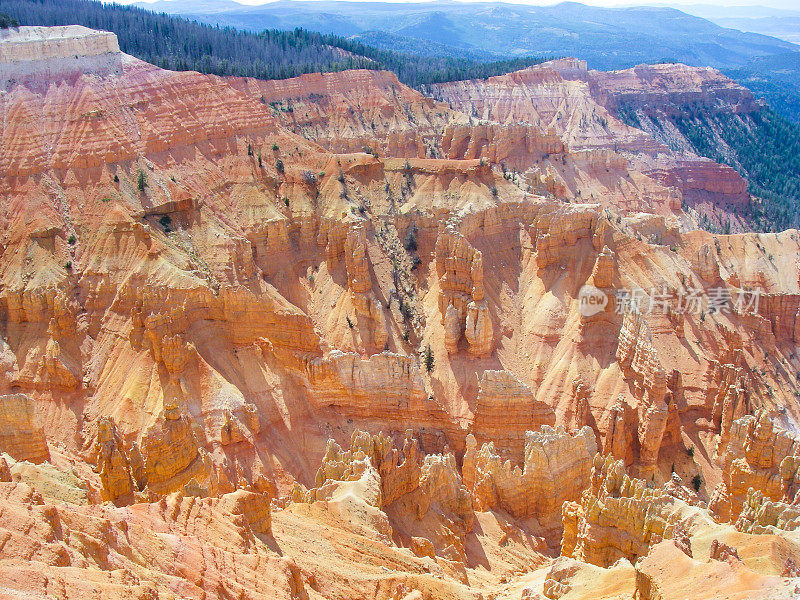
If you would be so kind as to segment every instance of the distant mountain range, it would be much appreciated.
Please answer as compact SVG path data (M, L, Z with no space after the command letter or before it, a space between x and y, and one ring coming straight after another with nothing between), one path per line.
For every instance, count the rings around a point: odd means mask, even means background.
M166 69L182 71L191 70L225 76L242 76L265 80L290 78L303 74L359 69L387 70L395 73L400 81L414 87L440 82L491 77L525 68L552 57L522 57L487 61L485 55L471 56L448 47L433 47L429 56L420 56L410 47L401 52L369 46L359 41L332 34L313 32L304 29L247 31L231 27L219 27L174 15L158 13L135 6L126 6L94 0L0 0L0 28L12 26L54 26L77 25L116 33L121 51Z
M685 12L708 20L723 27L772 36L794 43L800 43L800 6L795 10L777 9L757 6L692 5L680 8Z
M366 39L390 50L413 39L419 45L442 45L470 52L504 57L537 54L574 55L588 60L591 66L600 69L629 67L639 63L660 60L726 68L742 66L755 56L764 56L800 48L783 40L724 28L709 21L671 8L602 8L567 2L552 6L533 6L493 2L467 3L443 0L409 4L365 2L283 0L258 6L245 6L229 0L207 0L199 4L186 0L162 0L140 5L149 9L184 15L206 22L249 30L305 28L314 31Z
M642 63L679 62L695 66L711 66L733 74L738 80L756 82L756 92L784 114L796 120L800 119L800 71L797 67L800 46L776 37L724 27L707 19L671 8L659 7L603 8L567 2L552 6L534 6L493 2L466 3L449 0L406 4L381 2L311 1L281 0L258 6L245 6L229 0L161 0L139 5L152 10L177 14L206 23L224 25L251 31L270 29L290 30L298 27L347 37L375 47L430 56L454 56L480 60L525 56L573 56L587 60L591 68L607 70L627 68ZM700 5L686 9L718 19L792 19L773 9L741 11ZM770 73L779 64L780 75Z

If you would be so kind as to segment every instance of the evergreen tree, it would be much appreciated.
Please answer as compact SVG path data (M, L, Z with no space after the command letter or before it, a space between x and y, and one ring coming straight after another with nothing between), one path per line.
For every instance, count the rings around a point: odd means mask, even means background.
M50 26L75 24L116 33L122 51L168 70L192 70L223 76L239 76L263 79L283 79L314 72L330 72L351 69L380 69L393 71L403 83L416 87L438 82L486 77L520 69L544 61L542 57L530 57L490 62L484 62L448 57L421 57L378 49L342 37L296 29L292 31L266 30L259 33L241 31L228 27L212 26L165 14L158 14L139 7L107 4L94 0L2 0L0 6L6 14L0 15L0 26L33 25Z
M431 373L434 367L435 361L433 353L430 344L425 347L423 354L423 362L427 373Z

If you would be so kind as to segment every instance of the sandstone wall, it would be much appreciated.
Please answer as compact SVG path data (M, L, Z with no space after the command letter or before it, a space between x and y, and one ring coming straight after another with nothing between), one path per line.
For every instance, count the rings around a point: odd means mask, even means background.
M751 489L760 494L766 499L776 501L793 502L800 488L800 441L795 436L776 425L764 411L755 416L749 415L733 422L728 443L721 455L723 482L729 495L731 520L735 521L744 507Z
M661 489L648 487L645 481L631 478L626 474L623 463L612 458L595 455L593 463L590 488L583 493L579 502L566 502L563 509L563 525L562 554L607 568L621 558L634 562L639 558L647 555L652 547L665 539L680 538L696 527L709 526L712 522L709 516L691 509L687 503Z
M507 371L484 371L480 380L474 419L472 425L472 432L478 445L493 442L497 451L517 462L521 462L524 454L526 432L538 430L542 425L555 426L555 412L546 404L537 400L529 387Z
M11 80L40 78L44 76L75 75L81 73L94 72L104 74L121 68L122 57L116 36L112 33L92 30L81 26L72 25L57 27L39 27L25 26L3 30L0 34L0 81L5 88Z
M587 426L572 436L561 427L555 428L545 425L538 430L526 432L524 462L520 465L516 465L497 454L492 442L479 447L474 436L468 436L463 468L465 486L473 495L477 510L503 509L518 518L535 517L551 537L559 534L560 505L566 501L576 499L588 484L592 457L596 451L594 435Z
M37 463L49 460L50 456L44 430L36 422L34 404L28 396L22 394L0 395L0 451L7 453L17 460L25 460Z

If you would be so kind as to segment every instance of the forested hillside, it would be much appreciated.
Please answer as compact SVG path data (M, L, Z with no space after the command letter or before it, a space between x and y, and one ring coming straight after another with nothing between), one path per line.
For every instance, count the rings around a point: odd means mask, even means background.
M800 123L800 52L786 52L780 54L763 57L756 57L743 67L724 70L725 74L754 92L757 97L764 98L774 110L796 123Z
M702 7L696 6L680 10L656 6L601 7L565 2L551 6L535 6L502 2L414 2L409 4L334 0L280 0L255 6L242 5L228 0L205 0L201 3L184 0L162 0L146 7L185 16L202 22L253 31L266 28L288 30L301 26L310 30L347 37L374 47L426 56L451 56L481 60L494 60L527 55L542 56L547 55L570 56L586 60L591 68L603 70L625 69L644 63L677 62L694 66L709 66L719 69L769 102L773 109L795 122L800 121L800 47L783 39L719 26L709 20L688 14ZM729 6L713 12L729 16Z
M680 115L674 121L679 130L692 144L697 152L718 162L729 164L740 172L749 182L750 193L756 198L750 214L746 215L754 229L760 231L779 231L800 226L800 213L797 206L800 201L800 127L784 119L771 110L765 108L748 115L720 114L709 116L702 113Z
M672 145L671 129L664 121L669 120L695 153L735 168L749 182L749 191L754 200L743 215L755 231L778 231L800 227L800 212L797 207L800 202L800 127L765 106L750 113L739 114L710 110L706 107L687 105L678 116L667 116L661 113L644 116L634 106L619 106L617 116L629 125L646 130L667 145ZM703 223L709 229L714 229L713 223Z
M404 3L358 2L342 0L311 1L297 0L272 2L251 6L216 0L207 0L202 3L170 0L157 2L154 9L190 16L204 22L255 31L267 28L290 30L298 26L325 33L352 36L381 32L416 40L421 47L429 43L443 44L459 50L489 52L497 58L512 56L554 54L574 56L588 61L591 67L605 70L627 68L642 63L665 59L692 65L721 68L743 66L753 57L798 50L796 45L775 38L723 28L708 21L668 7L641 7L609 8L566 2L545 6L503 2L446 2L428 1ZM396 50L395 39L373 38L375 44L387 43L385 49Z
M38 25L47 26L75 24L114 32L118 37L122 51L164 68L175 70L195 70L205 73L254 77L262 79L281 79L312 72L327 72L358 68L385 69L395 72L403 83L414 86L429 83L491 76L519 69L540 62L545 59L528 57L489 62L456 58L452 56L426 57L378 49L334 35L325 35L300 29L289 31L268 30L258 33L239 31L232 28L207 25L164 14L158 14L136 7L115 5L86 0L66 0L55 2L44 0L1 0L0 12L22 25Z

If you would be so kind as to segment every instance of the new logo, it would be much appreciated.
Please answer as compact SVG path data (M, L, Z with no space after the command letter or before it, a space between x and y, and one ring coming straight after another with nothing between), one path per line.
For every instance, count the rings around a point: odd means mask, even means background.
M590 317L605 310L608 303L608 297L603 291L596 287L591 285L585 285L579 290L578 297L579 309L582 315L586 317Z

